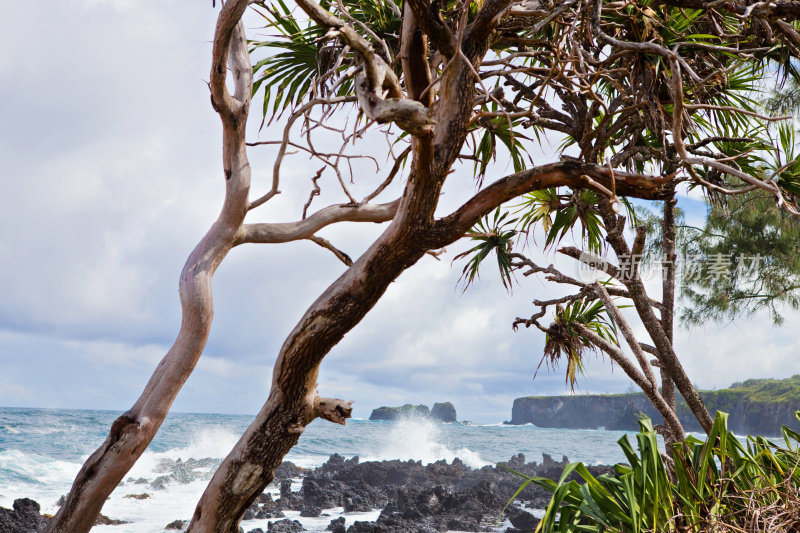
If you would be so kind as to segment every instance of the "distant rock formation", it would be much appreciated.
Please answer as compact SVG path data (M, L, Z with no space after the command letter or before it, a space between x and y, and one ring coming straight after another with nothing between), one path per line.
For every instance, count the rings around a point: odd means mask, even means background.
M432 410L425 405L417 405L407 404L397 407L380 407L373 410L370 416L369 420L396 420L404 418L429 418L444 422L455 422L457 418L455 407L448 401L443 403L435 403Z
M531 423L539 427L554 428L625 430L638 431L638 418L644 414L656 423L662 423L662 418L643 394L617 394L613 395L585 395L517 398L513 403L511 425ZM794 415L795 411L800 410L800 400L780 401L758 401L733 394L728 389L717 391L701 391L700 395L712 415L718 410L729 413L728 428L738 434L749 434L767 436L778 436L784 424L795 430L800 430L800 425ZM703 431L681 398L678 403L678 415L686 431Z
M391 407L383 406L373 410L370 416L370 420L395 420L403 418L426 418L430 416L430 409L425 405L416 405L407 404L397 407Z
M457 418L456 410L452 403L448 402L442 403L434 403L434 404L431 410L431 417L440 421L448 423L456 422Z

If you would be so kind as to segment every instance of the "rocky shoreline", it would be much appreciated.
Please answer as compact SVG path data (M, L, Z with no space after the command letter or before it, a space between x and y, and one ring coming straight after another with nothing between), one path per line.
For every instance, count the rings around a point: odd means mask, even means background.
M267 520L266 528L250 528L247 533L281 533L306 531L300 521L286 518L287 514L296 517L332 517L326 530L335 533L429 533L450 531L473 532L502 531L509 533L531 532L539 520L526 509L545 509L550 496L544 489L531 484L517 497L516 504L508 507L502 517L503 508L523 481L501 467L489 466L473 470L457 458L451 463L440 461L425 465L417 461L380 461L360 462L358 457L347 459L334 453L321 467L309 471L286 461L278 468L274 482L245 513L244 520ZM43 530L49 517L39 514L39 504L29 499L18 499L11 510L0 508L0 533L35 533ZM569 460L554 461L545 454L541 463L529 462L520 454L500 465L530 476L539 476L557 480ZM164 462L161 469L165 474L148 485L148 490L157 490L166 483L187 483L196 478L197 464L210 465L211 459ZM380 514L375 522L355 520L346 514L379 510ZM180 519L164 526L165 531L182 531L188 523ZM594 466L589 469L595 475L611 471L611 466ZM146 500L148 492L126 496ZM114 520L104 517L106 524L114 524Z

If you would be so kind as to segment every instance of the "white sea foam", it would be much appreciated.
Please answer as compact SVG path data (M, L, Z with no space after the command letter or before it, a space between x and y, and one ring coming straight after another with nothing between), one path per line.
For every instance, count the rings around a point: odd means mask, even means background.
M492 463L481 458L479 454L465 447L460 447L454 450L442 443L443 437L439 424L426 419L416 418L407 418L387 427L388 431L377 437L378 444L374 454L363 459L368 460L387 460L396 459L421 461L424 465L443 459L450 462L457 457L467 465L473 468L478 468Z
M11 508L14 499L22 497L29 497L39 501L43 508L47 506L53 507L60 494L59 492L70 486L72 480L80 468L80 464L55 459L12 449L0 451L0 469L4 482L0 490L0 506Z
M211 426L202 429L196 433L189 445L183 447L170 449L162 452L146 451L126 477L143 478L150 480L164 473L157 469L162 460L166 459L174 461L180 459L184 461L191 458L198 459L212 458L221 460L228 454L240 437L228 428L220 426Z

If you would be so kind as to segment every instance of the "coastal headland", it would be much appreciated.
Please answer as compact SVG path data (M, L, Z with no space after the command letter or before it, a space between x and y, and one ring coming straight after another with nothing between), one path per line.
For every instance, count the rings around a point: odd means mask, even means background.
M513 403L511 420L507 424L519 425L531 423L539 427L551 428L627 430L638 430L637 420L643 416L649 417L656 423L661 423L661 417L642 393L625 394L604 394L557 396L533 396L517 398ZM800 409L800 374L787 379L754 379L732 384L729 388L713 391L700 391L701 398L713 416L716 411L729 413L729 428L738 434L773 436L779 435L783 424L795 430L800 430L800 424L793 414ZM683 399L679 398L677 407L679 418L687 431L702 431L700 425L692 415Z

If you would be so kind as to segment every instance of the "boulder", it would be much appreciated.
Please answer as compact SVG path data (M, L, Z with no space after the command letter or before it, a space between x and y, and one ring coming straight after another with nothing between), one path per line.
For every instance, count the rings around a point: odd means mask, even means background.
M17 499L13 503L13 509L8 509L0 507L0 533L36 533L44 530L49 520L40 514L40 505L35 501L28 498Z
M329 525L327 526L326 531L330 531L333 533L346 533L345 523L346 521L344 517L340 517L331 521Z
M298 533L307 530L305 530L300 522L296 520L285 519L275 522L268 522L268 526L267 533Z

